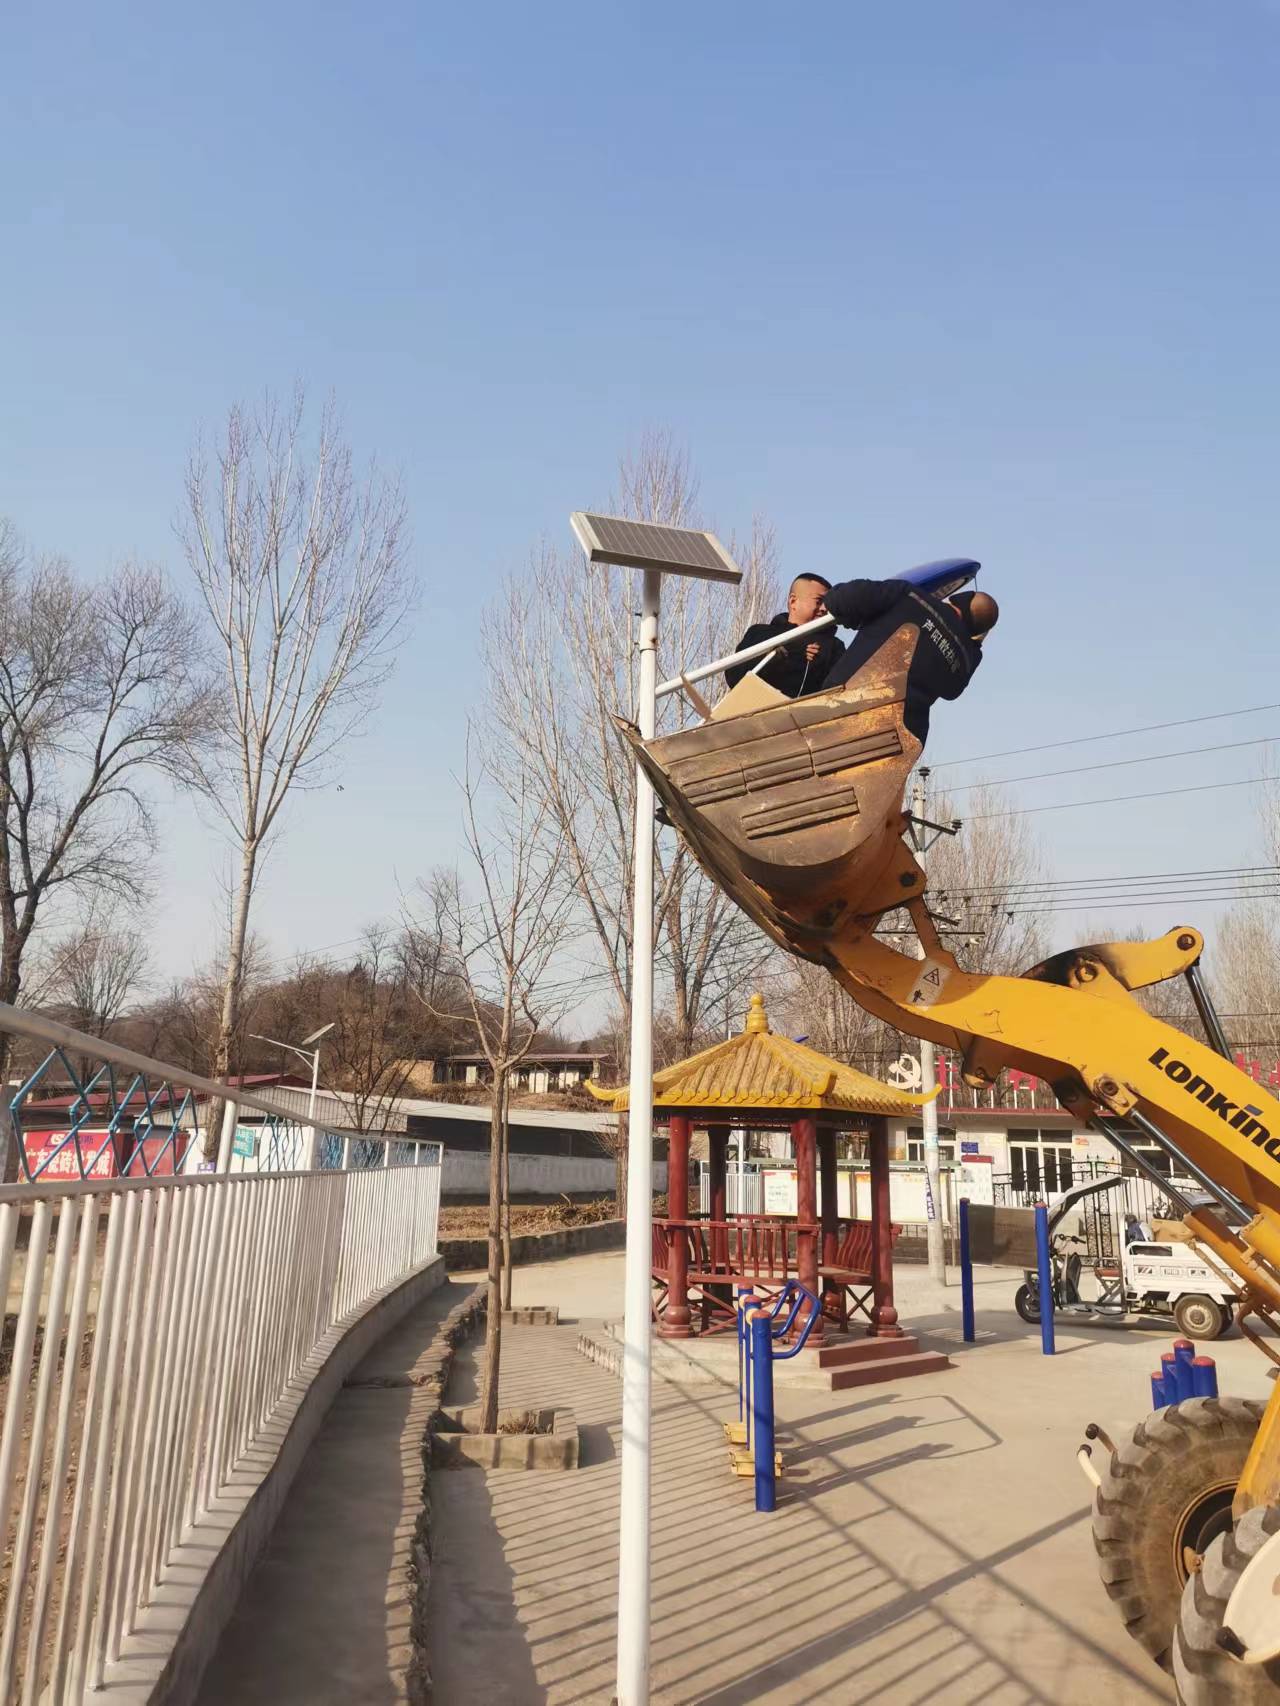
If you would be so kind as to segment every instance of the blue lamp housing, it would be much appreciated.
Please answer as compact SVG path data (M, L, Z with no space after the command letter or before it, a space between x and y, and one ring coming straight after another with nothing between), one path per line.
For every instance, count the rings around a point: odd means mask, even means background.
M923 591L946 598L975 578L981 566L977 560L962 558L951 558L934 561L904 571L889 578L905 582Z

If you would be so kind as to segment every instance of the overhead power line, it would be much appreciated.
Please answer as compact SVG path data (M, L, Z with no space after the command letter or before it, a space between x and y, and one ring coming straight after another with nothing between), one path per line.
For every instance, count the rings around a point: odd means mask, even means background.
M1107 769L1146 764L1179 758L1269 744L1280 737L1273 735L1249 740L1219 744L1127 759L1000 779L990 782L983 781L961 785L950 790L947 796L986 787L998 787Z
M1042 906L991 907L992 911L1008 915L1107 910L1122 906L1126 909L1159 906L1169 909L1176 905L1208 903L1239 900L1243 898L1256 899L1280 898L1280 888L1247 896L1231 893L1197 895L1189 901L1166 897L1148 898L1103 898Z
M937 895L976 895L993 894L1003 897L1017 892L1075 888L1090 886L1111 887L1121 885L1203 879L1280 880L1280 865L1265 865L1253 867L1202 868L1193 870L1125 874L1121 876L1035 879L1016 883L980 886L956 885L938 888Z
M967 759L942 761L929 767L933 770L989 761L1008 756L1019 756L1034 752L1050 750L1147 733L1280 709L1280 705L1268 704L1131 728L1011 749L1006 749Z
M1113 890L1044 895L1014 895L1004 899L997 896L978 900L952 896L948 903L955 910L959 901L974 916L1003 912L1013 907L1026 911L1049 910L1070 906L1137 904L1163 904L1174 905L1193 904L1204 900L1220 898L1226 893L1234 900L1249 901L1268 899L1278 892L1278 885L1246 889L1217 887L1207 885L1191 889L1173 889Z
M1058 811L1108 805L1132 801L1257 785L1280 781L1280 775L1270 774L1229 782L1177 788L1125 795L1007 810L998 812L976 814L968 821L977 821L1052 811Z

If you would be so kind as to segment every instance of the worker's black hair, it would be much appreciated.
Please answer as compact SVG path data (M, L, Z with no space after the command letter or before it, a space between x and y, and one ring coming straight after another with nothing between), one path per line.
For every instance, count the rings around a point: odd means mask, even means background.
M820 574L808 572L801 572L794 576L791 585L802 579L819 584L823 589L828 591L832 589L832 583Z

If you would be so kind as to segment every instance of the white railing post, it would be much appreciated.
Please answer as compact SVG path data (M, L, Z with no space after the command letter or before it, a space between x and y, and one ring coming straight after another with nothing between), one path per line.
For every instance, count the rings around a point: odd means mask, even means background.
M443 1149L439 1145L384 1132L382 1156L361 1148L362 1165L352 1172L355 1139L342 1137L343 1171L188 1174L166 1142L169 1126L141 1121L132 1167L171 1163L170 1175L68 1179L65 1173L0 1188L0 1292L9 1296L15 1270L22 1278L0 1425L0 1548L10 1560L16 1588L0 1607L0 1697L21 1706L68 1706L114 1681L114 1667L160 1651L180 1634L156 1590L177 1571L197 1577L223 1542L228 1500L241 1498L239 1470L249 1452L274 1451L325 1342L436 1256ZM176 1069L0 1004L0 1029L132 1068L116 1077L105 1122L130 1113L133 1095L160 1107L160 1093L145 1080L165 1077L164 1106L178 1119L172 1085L225 1103L219 1150L227 1150L243 1107L281 1117L259 1098ZM102 1147L95 1129L85 1157Z

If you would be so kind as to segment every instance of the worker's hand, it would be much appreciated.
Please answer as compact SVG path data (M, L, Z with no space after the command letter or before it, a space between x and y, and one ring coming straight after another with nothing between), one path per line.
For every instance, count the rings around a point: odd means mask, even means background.
M821 647L819 642L813 641L806 646L805 653L806 659L811 663L817 660Z

